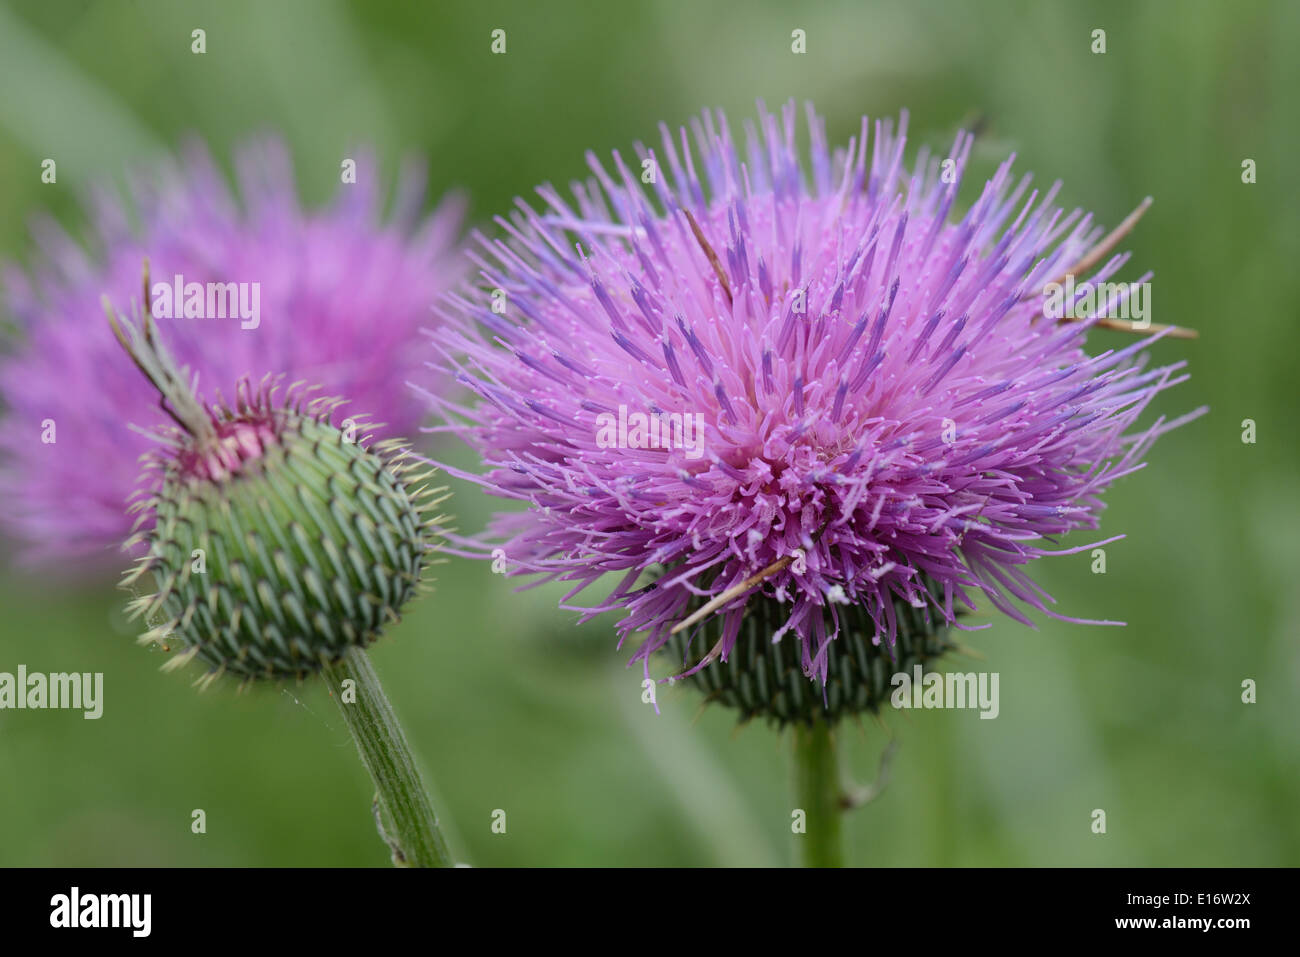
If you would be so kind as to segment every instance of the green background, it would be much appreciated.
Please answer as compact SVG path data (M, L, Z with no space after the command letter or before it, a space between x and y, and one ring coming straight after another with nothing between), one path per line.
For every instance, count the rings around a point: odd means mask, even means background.
M1113 489L1100 534L1129 536L1107 549L1108 573L1092 575L1089 554L1045 560L1032 570L1068 614L1127 620L1123 630L1047 623L1035 631L1002 619L967 640L984 658L955 666L1001 673L1001 717L981 722L972 711L886 715L901 744L885 794L848 819L851 862L896 865L1294 865L1300 863L1297 685L1300 680L1300 524L1295 417L1300 219L1295 178L1298 3L627 3L49 2L0 3L0 256L28 261L30 216L46 209L76 227L79 191L199 132L223 158L246 135L269 128L289 140L307 202L328 198L350 145L372 143L391 172L405 153L426 155L434 189L468 189L480 223L538 184L584 176L583 151L621 149L718 105L738 124L756 101L813 100L842 144L861 116L912 110L912 143L945 148L961 123L984 118L977 176L1012 149L1040 183L1063 178L1062 204L1089 208L1111 226L1150 193L1157 202L1125 245L1135 257L1121 279L1154 269L1154 320L1199 328L1199 342L1157 344L1157 359L1189 358L1192 378L1158 403L1170 415L1208 404L1212 413L1157 443L1148 468ZM639 669L625 669L608 619L575 629L554 588L520 593L486 566L457 560L441 568L439 585L372 654L435 790L459 857L479 865L691 865L784 863L792 860L787 742L763 725L742 728L680 687L661 694L662 716L640 702ZM0 865L383 865L387 858L369 819L370 788L336 708L318 685L199 693L133 642L111 583L70 584L9 570L0 579L0 670L104 671L105 716L90 722L75 712L0 712ZM871 720L842 732L852 773L872 777L886 734ZM492 502L461 486L454 504L462 530L481 528ZM40 159L57 157L58 185L40 184ZM507 30L508 54L489 54L492 29ZM190 53L190 30L207 30L207 54ZM1095 349L1126 344L1120 333L1095 332ZM792 29L807 31L807 55L790 53ZM207 834L190 833L191 809L206 810ZM1242 184L1241 161L1257 160L1258 183ZM1241 703L1245 678L1258 682L1258 704ZM1095 28L1107 30L1107 53L1089 51ZM1242 444L1244 418L1257 422L1258 443ZM1107 811L1107 834L1090 831L1095 808ZM507 811L506 834L489 829L495 808Z

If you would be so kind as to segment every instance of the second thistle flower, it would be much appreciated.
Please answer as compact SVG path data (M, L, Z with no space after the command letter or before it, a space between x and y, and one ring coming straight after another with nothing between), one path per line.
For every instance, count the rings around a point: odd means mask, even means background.
M619 583L592 611L620 610L620 634L642 639L634 659L645 664L679 632L679 671L723 670L707 680L721 697L784 722L878 706L883 673L944 651L943 630L980 597L1026 624L1025 608L1056 614L1022 566L1049 552L1044 540L1098 524L1104 489L1140 466L1143 453L1169 422L1131 431L1154 396L1180 381L1181 364L1144 369L1149 338L1094 356L1085 351L1085 335L1104 318L1086 313L1065 323L1044 315L1043 287L1075 268L1095 282L1114 276L1128 256L1089 257L1103 233L1088 215L1055 208L1056 186L1041 195L1005 161L962 215L956 200L972 139L961 134L946 156L921 155L905 166L906 121L863 123L844 151L828 148L822 121L809 108L807 162L803 161L792 103L777 116L762 110L738 143L721 115L707 114L678 135L663 126L660 148L638 146L636 162L588 160L594 177L567 196L542 186L542 210L521 203L498 239L481 238L481 283L449 305L437 342L481 401L469 410L442 403L452 427L485 457L485 490L532 506L496 519L487 546L509 570L576 582L578 591L612 572Z

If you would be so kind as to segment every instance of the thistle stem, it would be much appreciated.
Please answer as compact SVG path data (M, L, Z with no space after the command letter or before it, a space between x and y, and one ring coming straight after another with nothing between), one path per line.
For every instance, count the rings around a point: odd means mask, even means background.
M796 724L793 729L794 751L794 783L796 807L805 812L805 832L797 836L800 864L805 867L843 867L841 792L835 744L829 723L816 719L811 725Z
M403 732L370 660L363 649L354 646L335 664L322 670L324 677L340 707L365 765L377 789L379 803L394 828L394 834L385 836L392 847L394 865L414 867L451 867L454 863L438 827L437 819ZM346 688L344 683L350 679L354 684Z

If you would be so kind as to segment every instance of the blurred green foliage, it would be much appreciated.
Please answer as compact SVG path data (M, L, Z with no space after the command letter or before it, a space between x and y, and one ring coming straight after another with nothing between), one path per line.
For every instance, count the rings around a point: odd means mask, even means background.
M711 105L744 119L756 100L813 99L842 144L860 117L911 109L914 142L944 147L960 124L982 118L987 128L977 158L989 169L1009 150L1043 182L1064 179L1062 199L1114 225L1148 193L1157 202L1125 246L1135 253L1126 279L1153 268L1155 320L1199 328L1199 342L1158 344L1158 359L1189 358L1193 378L1159 403L1171 415L1208 403L1212 413L1158 443L1146 470L1113 489L1101 534L1129 535L1108 549L1108 574L1092 575L1088 553L1043 561L1034 571L1068 614L1126 620L1125 629L1045 623L1035 632L1002 619L966 639L984 660L954 664L1001 672L1001 717L981 722L973 711L886 715L901 742L887 791L848 820L851 862L899 865L1294 865L1300 862L1297 687L1300 682L1300 505L1295 418L1300 219L1295 186L1298 5L1284 2L949 3L445 2L211 2L40 0L0 6L0 256L27 261L30 217L45 209L76 226L79 191L197 132L223 157L249 132L270 129L289 139L307 199L328 197L350 146L372 143L391 172L404 154L427 156L434 190L468 189L480 224L543 181L561 184L585 174L583 151L622 149ZM741 729L679 688L661 693L662 716L640 702L639 669L625 669L607 618L575 628L554 587L519 593L486 566L455 560L442 568L439 586L373 654L431 779L460 856L479 865L686 865L783 863L792 860L786 743L764 726ZM105 716L86 722L78 712L0 712L0 865L329 865L386 863L369 817L369 787L340 716L319 685L198 693L133 642L112 584L69 585L55 574L8 571L0 581L0 669L105 671ZM870 721L845 733L851 770L870 779L886 735ZM471 487L456 485L460 528L481 529L493 503ZM39 162L57 157L58 185L41 185ZM508 54L488 53L493 28L507 30ZM790 54L793 28L807 30L808 54ZM190 30L207 30L207 54L190 53ZM1108 833L1090 833L1092 809L1106 809ZM1258 704L1240 703L1243 679L1258 682ZM190 834L193 808L207 811L207 834ZM1258 183L1241 183L1242 159L1257 160ZM1258 444L1241 443L1244 418L1258 422ZM1125 344L1120 334L1097 332L1095 349ZM1089 51L1096 28L1107 30L1107 53ZM496 808L508 813L507 834L489 830Z

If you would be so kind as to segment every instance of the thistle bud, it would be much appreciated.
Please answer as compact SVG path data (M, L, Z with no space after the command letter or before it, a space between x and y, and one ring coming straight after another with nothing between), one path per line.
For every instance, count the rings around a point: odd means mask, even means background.
M329 419L342 400L307 397L311 391L292 386L283 393L273 381L240 384L233 407L201 404L187 380L166 351L146 310L142 330L109 312L117 338L163 396L162 406L177 425L157 434L165 446L146 458L154 476L149 493L132 507L140 512L129 546L145 543L147 550L123 581L127 587L151 580L156 590L131 602L131 611L152 625L139 640L181 652L164 667L176 667L196 657L210 665L202 683L229 672L245 679L303 677L337 661L352 647L368 647L417 592L439 521L427 511L442 501L441 489L416 488L428 477L398 439L374 443L364 427L337 429Z

